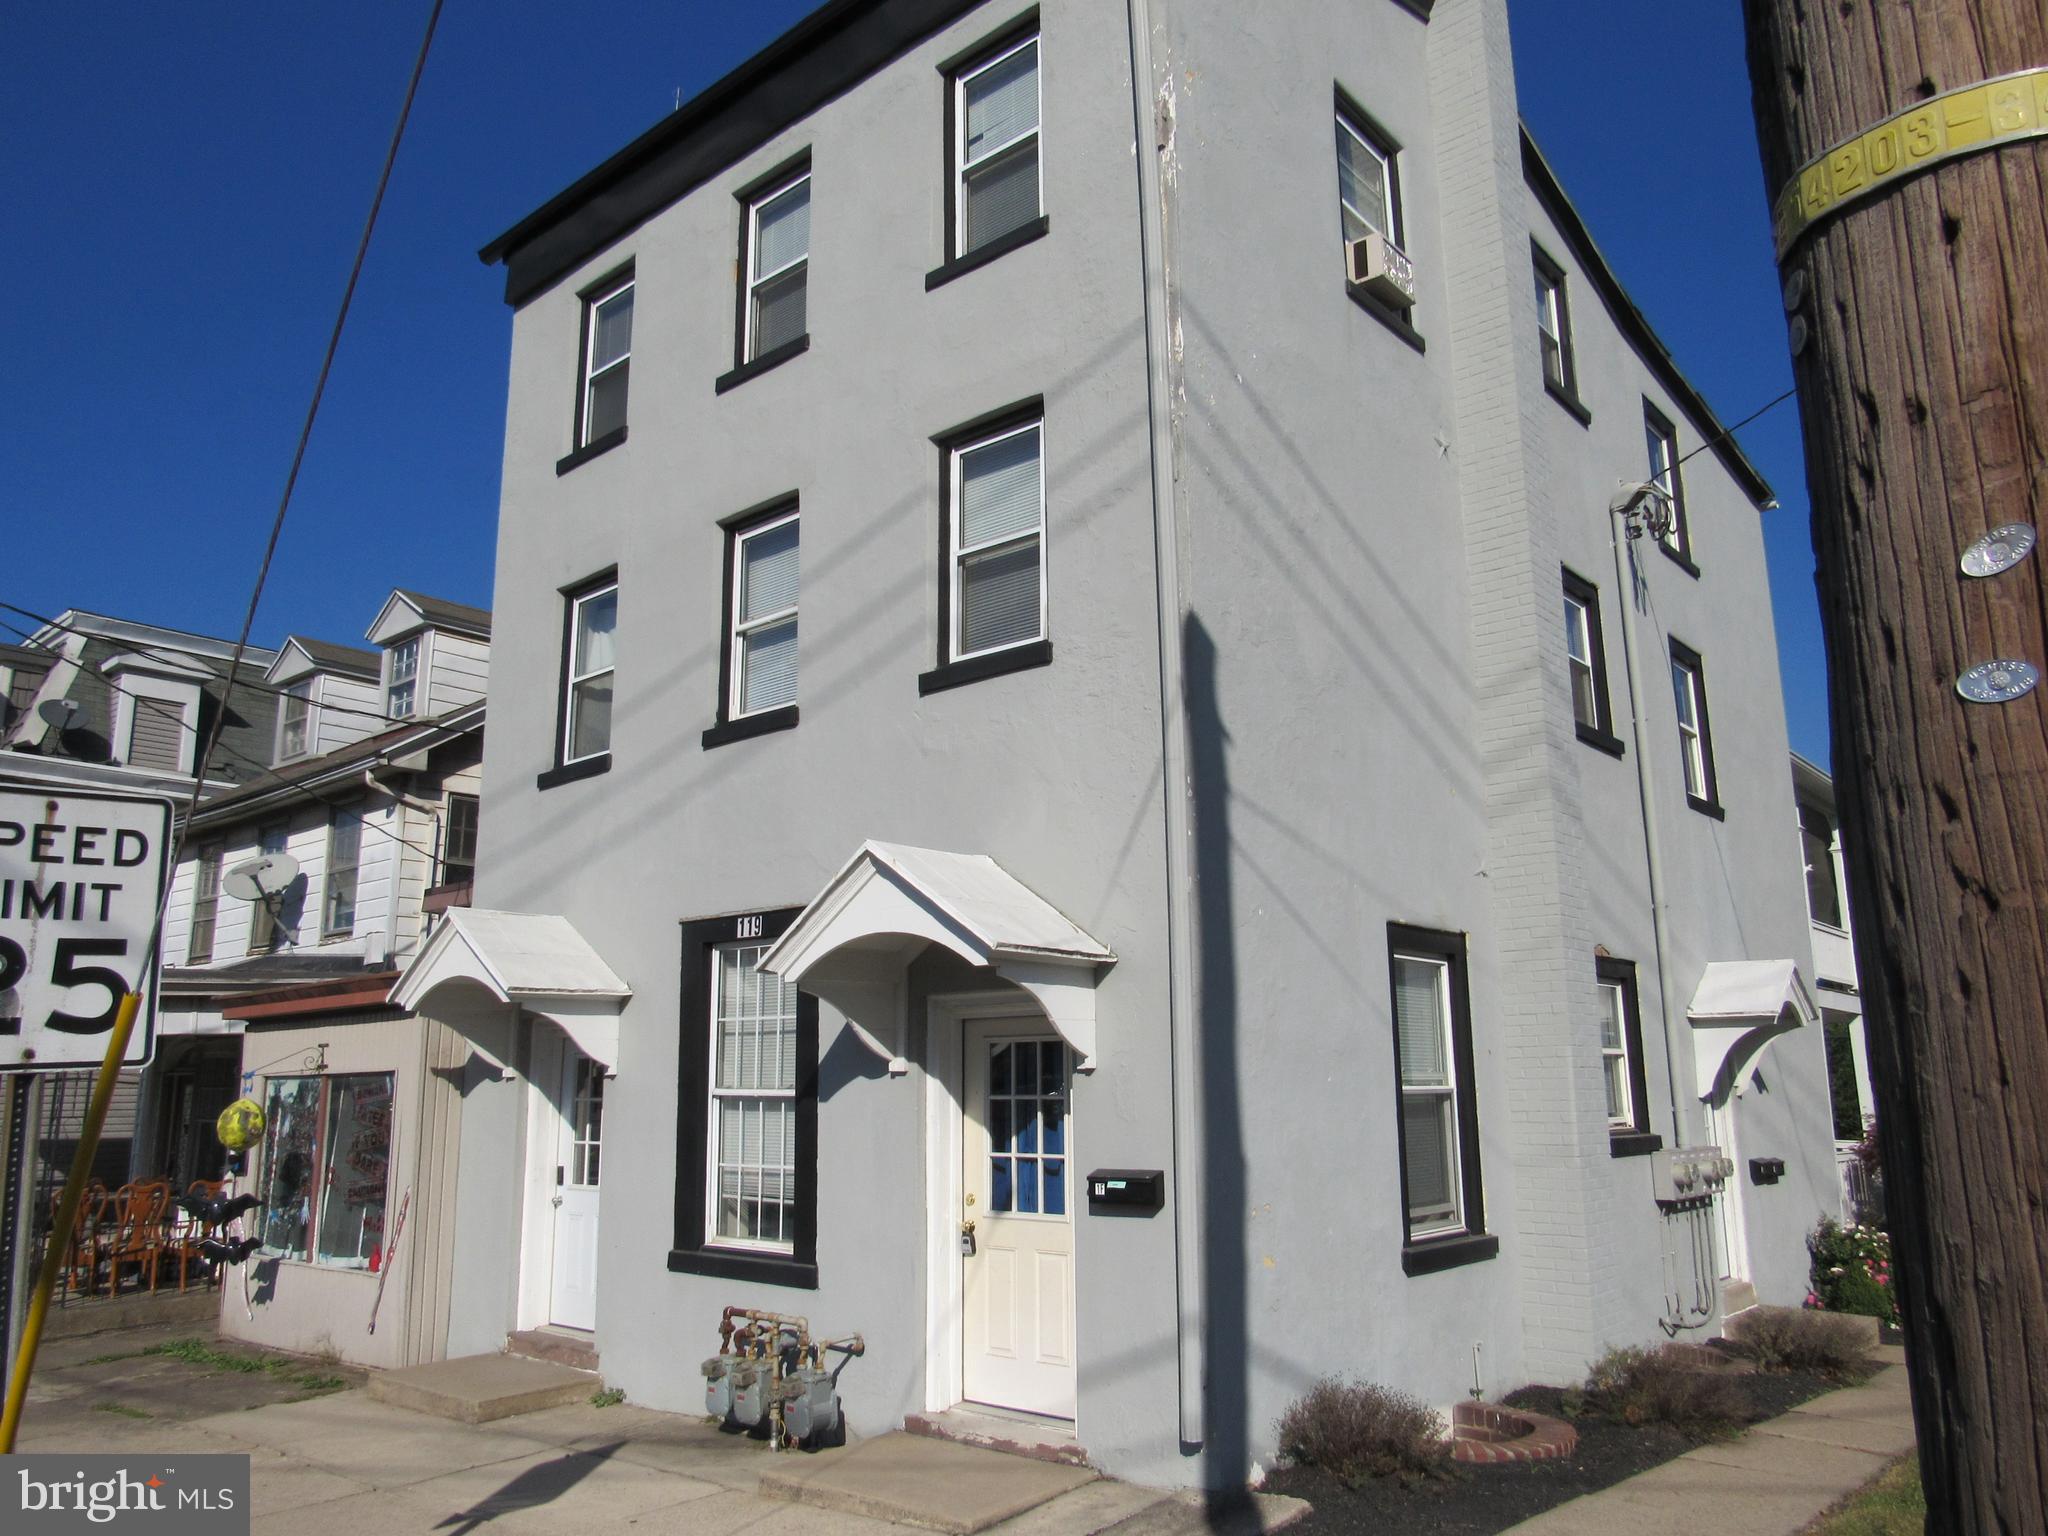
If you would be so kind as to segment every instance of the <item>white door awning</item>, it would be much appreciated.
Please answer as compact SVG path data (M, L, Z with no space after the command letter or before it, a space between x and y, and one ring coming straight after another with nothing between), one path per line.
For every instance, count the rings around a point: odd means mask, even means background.
M1773 1038L1819 1019L1814 997L1791 959L1759 961L1726 961L1708 963L1686 1013L1694 1030L1696 1079L1701 1100L1716 1105L1725 1103L1741 1073Z
M888 1061L893 1074L907 1071L903 1045L903 969L928 944L938 944L977 966L986 966L1032 995L1078 1056L1077 1071L1093 1068L1096 1024L1094 986L1102 968L1115 963L1117 956L988 857L867 841L760 961L760 970L779 976L839 1008L864 1044Z
M554 1021L583 1053L613 1072L618 1060L618 1019L632 992L566 918L555 915L452 908L391 990L390 1002L409 1011L421 1011L441 988L481 988L498 1000Z

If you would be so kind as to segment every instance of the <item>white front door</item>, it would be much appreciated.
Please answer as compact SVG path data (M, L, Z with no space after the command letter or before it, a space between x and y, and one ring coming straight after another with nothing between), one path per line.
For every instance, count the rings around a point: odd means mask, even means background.
M1068 1049L1035 1018L970 1020L964 1027L962 1171L964 1219L973 1223L973 1253L963 1252L962 1395L970 1400L1067 1419L1075 1416L1076 1397L1071 1146Z
M556 1161L554 1169L551 1282L548 1321L566 1327L594 1331L596 1314L599 1177L604 1079L602 1066L565 1043L559 1087Z

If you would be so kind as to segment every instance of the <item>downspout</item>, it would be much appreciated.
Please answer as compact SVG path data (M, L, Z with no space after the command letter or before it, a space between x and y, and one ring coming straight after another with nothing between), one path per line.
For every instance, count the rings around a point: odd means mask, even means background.
M397 811L397 824L393 833L394 848L391 853L393 864L385 918L385 963L392 963L396 957L400 901L404 875L403 857L407 848L405 814L408 809L426 815L432 827L434 842L433 862L438 865L442 834L440 809L430 803L413 799L398 787L378 777L376 767L364 769L364 783L371 790L389 795ZM435 871L431 865L425 878L430 883Z
M1635 740L1635 757L1644 834L1660 1010L1666 1051L1666 1072L1674 1147L1689 1144L1682 1118L1677 1072L1678 1053L1668 967L1670 947L1653 773L1645 743L1647 730L1635 618L1637 585L1631 541L1643 533L1636 516L1642 497L1639 492L1633 501L1619 495L1609 506L1617 588L1621 595L1624 654Z
M1172 1144L1179 1439L1185 1447L1201 1446L1205 1439L1205 1326L1200 1158L1204 1144L1199 1020L1195 1006L1196 947L1190 862L1192 831L1182 649L1185 602L1181 581L1184 539L1178 515L1171 407L1172 387L1163 161L1172 152L1172 96L1162 91L1155 104L1152 53L1152 0L1127 0L1138 215L1147 371L1147 398L1154 533L1166 886L1170 1060L1173 1100Z

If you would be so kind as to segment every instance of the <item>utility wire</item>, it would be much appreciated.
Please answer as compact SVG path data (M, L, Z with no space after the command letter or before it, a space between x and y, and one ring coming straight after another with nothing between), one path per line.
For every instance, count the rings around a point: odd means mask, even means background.
M1732 437L1734 433L1797 394L1797 386L1795 385L1724 430L1717 436L1704 442L1678 459L1673 467L1682 465L1693 457Z

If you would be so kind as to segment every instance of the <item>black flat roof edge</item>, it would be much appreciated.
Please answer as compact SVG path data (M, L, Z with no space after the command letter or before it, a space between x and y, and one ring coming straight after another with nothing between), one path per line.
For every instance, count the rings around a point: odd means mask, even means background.
M994 0L831 0L481 249L478 256L487 265L505 263L507 304L517 307L696 188L955 20Z
M1759 508L1776 499L1770 485L1735 442L1707 402L1680 370L1674 358L1621 284L1524 124L1521 129L1522 158L1525 178L1592 281L1611 317L1636 349L1731 474Z

